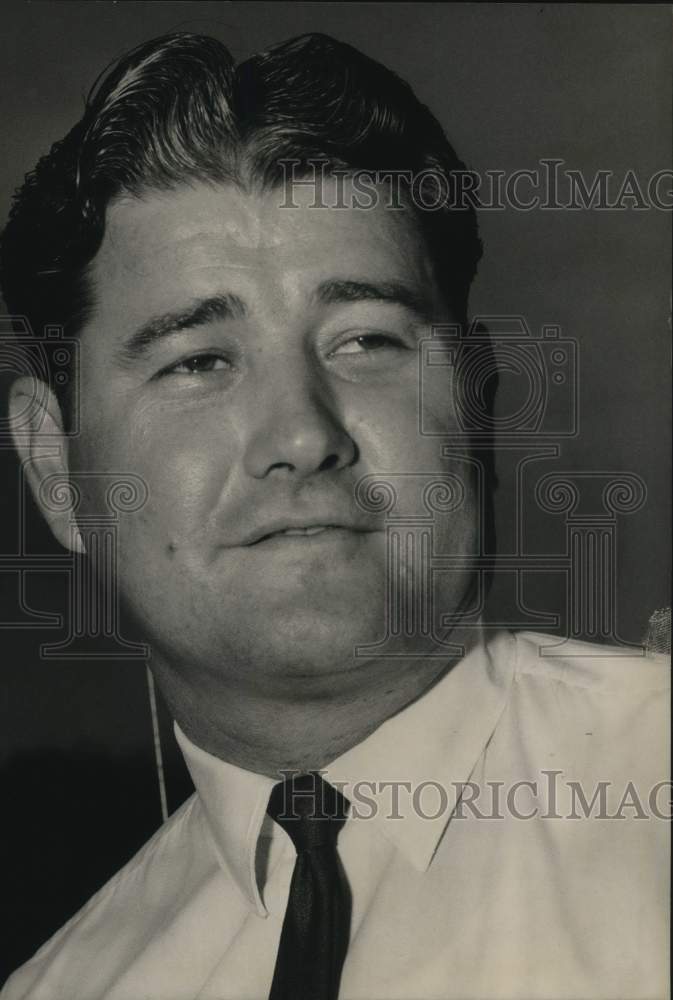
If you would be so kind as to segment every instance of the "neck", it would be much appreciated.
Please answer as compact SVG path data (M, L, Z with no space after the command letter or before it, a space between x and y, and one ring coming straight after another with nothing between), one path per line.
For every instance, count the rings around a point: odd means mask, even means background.
M402 659L366 661L333 677L304 677L271 693L227 686L223 682L207 685L185 684L183 672L174 672L166 662L153 662L153 669L173 716L182 730L193 743L210 753L236 766L277 779L286 771L319 770L366 738L384 722L426 693L450 670L459 658L417 656ZM451 640L461 642L467 650L476 640L473 632Z

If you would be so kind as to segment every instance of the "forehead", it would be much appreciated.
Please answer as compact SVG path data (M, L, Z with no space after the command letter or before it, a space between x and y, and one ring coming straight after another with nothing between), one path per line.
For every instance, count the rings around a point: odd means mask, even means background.
M108 208L105 238L91 268L99 304L105 305L106 297L118 299L122 289L133 290L142 287L144 295L152 297L155 291L178 293L181 282L210 283L225 278L238 284L265 282L270 285L291 285L298 293L329 274L394 278L430 285L432 270L418 222L411 210L389 208L382 197L368 210L352 203L350 181L327 179L319 192L303 186L288 192L279 188L261 192L247 192L233 185L196 184L162 192L150 191L139 197L121 197ZM333 207L336 202L347 207Z

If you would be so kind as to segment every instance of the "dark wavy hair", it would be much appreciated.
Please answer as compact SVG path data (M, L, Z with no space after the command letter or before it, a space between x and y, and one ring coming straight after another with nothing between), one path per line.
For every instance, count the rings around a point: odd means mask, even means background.
M317 159L338 170L433 172L447 177L448 191L454 186L453 174L465 170L432 113L416 99L410 87L391 71L346 44L319 33L300 36L235 66L227 49L215 38L177 32L139 45L105 73L93 87L80 122L41 159L16 194L0 246L0 282L9 312L27 316L35 333L50 325L62 325L67 336L76 336L93 307L87 269L103 241L107 204L122 192L138 196L145 189L165 190L193 180L273 187L284 178L281 161L294 160L299 169ZM440 284L460 321L466 318L468 292L481 252L474 209L419 211Z

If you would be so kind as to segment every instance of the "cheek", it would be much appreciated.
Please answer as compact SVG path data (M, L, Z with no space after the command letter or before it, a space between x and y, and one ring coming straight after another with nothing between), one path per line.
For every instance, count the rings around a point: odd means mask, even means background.
M144 478L148 489L149 497L145 517L153 522L152 529L163 536L168 544L177 545L196 534L202 536L206 533L211 516L221 502L234 461L224 446L219 446L206 436L197 442L185 435L176 435L159 440L153 439L152 446L133 455L136 472Z
M454 434L458 428L455 401L454 368L443 364L430 365L426 364L421 371L419 382L421 389L417 397L419 425L425 433L433 435Z
M358 400L347 426L357 443L368 471L399 473L424 470L432 472L445 467L440 456L443 435L453 435L457 428L453 403L450 369L443 367L431 370L420 387L417 371L414 377L395 387L389 386L378 394L373 393L364 401Z
M446 366L437 367L423 385L423 391L419 392L418 383L402 385L396 393L386 392L379 397L371 396L360 410L354 435L358 435L362 459L360 474L378 477L389 482L395 497L394 517L408 519L410 533L432 525L435 549L444 553L473 552L478 521L478 503L473 465L465 456L465 448L457 447L450 457L442 455L447 436L453 437L458 429L452 401L451 370Z
M149 497L142 508L125 519L125 533L142 545L143 537L160 538L167 546L207 528L211 514L220 502L235 464L236 444L228 440L221 423L216 426L198 419L194 414L182 414L179 421L166 415L132 413L124 427L120 420L99 427L84 441L78 444L74 463L80 471L96 470L85 478L90 482L92 496L101 494L112 476L122 480L128 474L141 480Z
M417 404L417 395L413 382L407 373L398 384L391 382L385 384L364 386L340 386L338 392L342 422L357 444L361 453L387 451L394 447L396 441L406 439L416 426L417 421L414 415Z

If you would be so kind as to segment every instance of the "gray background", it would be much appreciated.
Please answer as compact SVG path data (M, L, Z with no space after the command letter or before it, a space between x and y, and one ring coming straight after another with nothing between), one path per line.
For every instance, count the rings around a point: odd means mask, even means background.
M103 66L143 39L177 28L220 36L237 59L290 36L317 29L347 41L399 72L438 116L463 159L476 171L534 169L542 158L558 157L590 179L598 169L612 170L618 179L632 169L642 182L671 162L671 89L670 8L656 5L181 3L81 3L5 5L2 12L0 117L4 142L0 168L0 216L5 216L13 190L36 161L81 115L83 96ZM472 295L472 313L483 315L523 314L533 332L554 323L579 344L581 434L563 443L560 457L540 471L621 471L639 474L648 488L645 508L619 522L618 612L620 637L637 642L653 609L669 602L670 364L670 213L651 211L507 212L482 213L480 223L486 251ZM117 662L41 663L36 649L49 635L6 629L3 639L3 748L9 794L23 817L8 846L17 862L8 890L12 924L7 969L22 959L131 853L159 821L143 665ZM502 551L512 547L515 454L501 458L497 512ZM564 626L564 582L556 573L531 579L525 597L532 608L557 611ZM10 454L0 455L4 480L2 552L12 552L16 520L16 467ZM534 511L527 515L525 544L533 551L560 551L564 544L563 523L540 519ZM172 808L187 790L162 708ZM35 579L31 601L47 610L59 605L61 585ZM521 389L515 379L504 383L499 412L510 413ZM506 580L496 580L495 609L508 609L511 597ZM0 593L7 607L14 603L15 578L6 578ZM35 518L30 526L39 549L52 544ZM45 848L44 825L49 823L49 847Z

